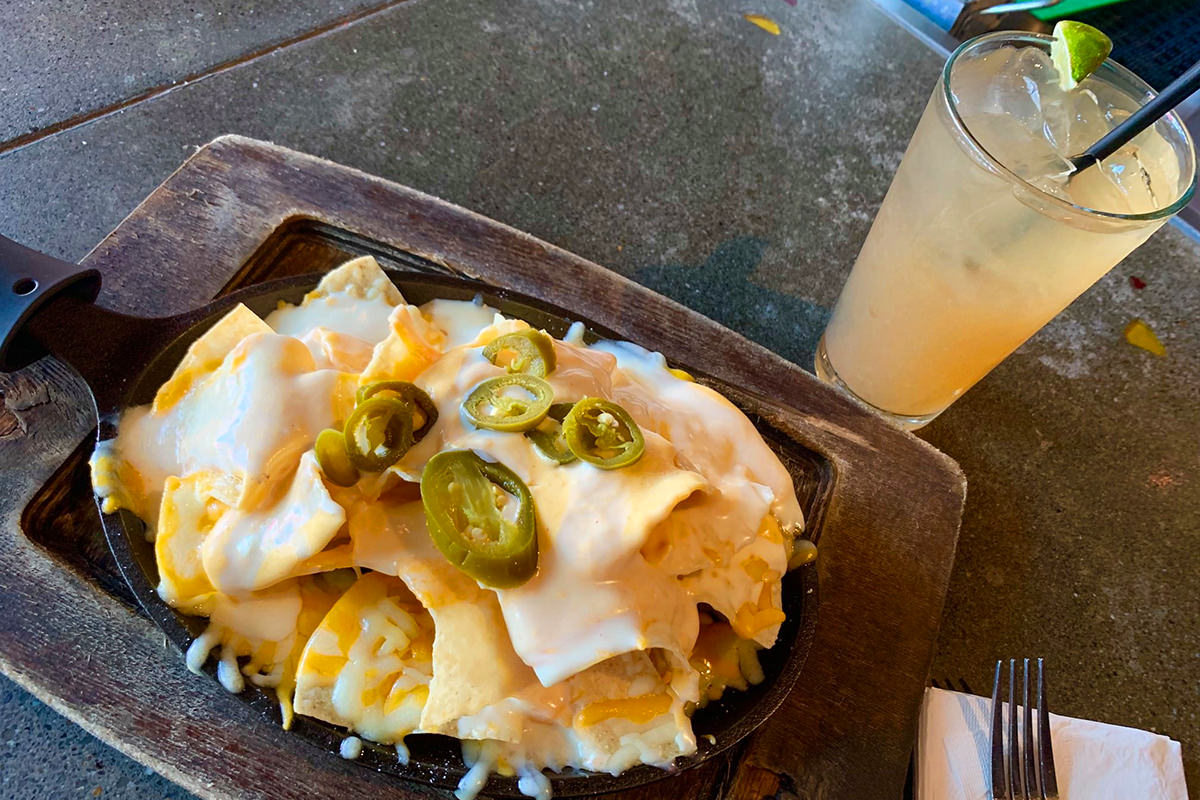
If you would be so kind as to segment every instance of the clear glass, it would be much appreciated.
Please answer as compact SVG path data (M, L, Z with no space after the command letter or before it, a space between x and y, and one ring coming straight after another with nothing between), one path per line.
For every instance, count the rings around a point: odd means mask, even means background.
M1153 131L1167 143L1156 155L1176 160L1177 178L1162 206L1139 213L1112 213L1084 207L1020 178L1010 167L991 155L966 126L958 110L969 99L951 82L957 65L1007 46L1049 49L1050 36L1004 32L984 35L961 45L948 61L848 279L817 350L816 373L904 427L914 430L929 422L1187 204L1195 188L1195 154L1187 130L1173 113L1157 123ZM1128 70L1108 60L1092 77L1130 98L1134 108L1153 97L1152 89Z

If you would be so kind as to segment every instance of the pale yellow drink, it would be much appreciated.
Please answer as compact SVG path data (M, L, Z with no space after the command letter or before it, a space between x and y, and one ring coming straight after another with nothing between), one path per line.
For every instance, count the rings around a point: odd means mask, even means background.
M1194 184L1194 156L1189 138L1177 120L1165 119L1107 162L1065 180L1065 154L1080 152L1147 99L1143 83L1110 61L1070 94L1058 88L1045 37L995 33L963 46L952 58L927 107L838 302L817 354L817 373L910 428L927 423L1162 225L1185 202Z

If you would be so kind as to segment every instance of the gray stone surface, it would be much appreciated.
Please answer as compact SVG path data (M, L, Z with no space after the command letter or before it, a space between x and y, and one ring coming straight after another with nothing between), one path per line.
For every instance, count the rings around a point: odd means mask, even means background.
M767 6L785 30L776 38L742 20L740 9L714 0L486 3L463 0L417 0L0 157L0 231L72 259L84 254L197 145L227 131L265 138L376 173L465 205L623 272L721 321L805 365L939 71L940 61L864 0ZM1200 349L1194 311L1200 304L1200 246L1170 226L1108 276L925 431L925 437L960 461L970 481L966 517L934 673L987 691L992 658L1038 654L1049 659L1055 710L1164 732L1182 740L1193 792L1200 791L1200 600L1200 455ZM1161 359L1125 344L1120 331L1134 315L1151 322L1169 350ZM1145 277L1145 290L1130 288L1129 274Z
M0 31L5 45L0 49L0 142L53 126L67 119L95 111L256 52L344 17L382 4L380 0L261 0L252 3L215 0L149 4L135 0L3 0L0 4Z
M227 131L257 136L383 175L491 215L627 273L647 264L703 263L721 242L744 235L771 236L756 278L784 291L817 292L817 302L831 302L865 232L937 73L939 61L865 2L847 5L843 13L801 14L784 5L777 14L792 34L773 38L718 3L527 3L516 6L443 1L409 3L383 15L77 128L0 159L0 194L16 200L14 235L78 258L199 144ZM898 82L893 74L903 62L910 77ZM871 59L876 48L892 52L892 59ZM66 223L48 229L43 218Z

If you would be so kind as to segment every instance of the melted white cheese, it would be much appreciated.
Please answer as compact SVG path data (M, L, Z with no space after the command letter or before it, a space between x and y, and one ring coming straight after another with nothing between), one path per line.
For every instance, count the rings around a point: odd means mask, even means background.
M595 666L553 687L530 686L527 690L460 721L458 736L463 739L464 760L472 769L458 786L464 797L482 789L482 779L500 763L509 764L521 779L519 789L528 796L545 798L550 784L541 770L583 769L618 774L639 763L668 768L677 757L695 752L696 745L682 699L672 695L647 656L642 653L628 653ZM502 734L504 738L487 738L491 732ZM487 771L478 768L480 763L487 765Z
M394 307L381 293L368 297L359 297L344 293L335 293L307 299L302 306L283 306L267 316L266 323L279 334L300 338L319 328L353 337L373 345L383 340L390 332L388 318Z
M483 358L478 346L452 350L416 380L439 406L440 419L428 436L402 459L396 469L416 477L427 458L444 449L469 449L506 464L529 486L539 517L539 573L517 589L497 592L515 651L533 668L544 685L552 685L604 659L627 651L662 647L678 654L683 665L699 625L695 606L673 577L648 566L639 551L650 531L680 501L707 486L700 474L676 467L672 445L652 432L646 432L647 452L635 465L618 470L601 470L581 460L563 467L541 455L526 437L472 427L461 418L460 401L479 381L505 372ZM549 379L558 397L569 399L608 394L613 357L557 343L558 366Z
M298 339L274 334L258 334L245 338L224 360L220 367L165 412L157 415L147 406L132 408L122 418L116 446L120 457L136 469L157 504L165 478L210 469L240 478L239 507L253 508L264 500L272 484L290 475L302 453L311 447L317 433L344 415L354 388L353 376L341 372L318 369L309 351Z
M252 641L282 642L295 634L297 620L302 604L299 588L294 581L264 591L239 597L218 595L211 618L212 623L239 637Z
M224 688L233 693L239 693L244 689L243 671L236 660L241 656L248 656L251 660L246 669L252 673L258 668L272 669L276 662L283 661L295 643L299 615L303 604L299 587L294 580L264 591L239 597L216 595L208 629L191 643L186 655L187 667L194 672L199 672L212 653L219 648L218 678Z
M355 760L360 757L363 748L363 744L362 740L354 736L350 736L342 740L339 746L339 753L342 758L348 760Z
M735 615L746 603L757 604L763 581L748 577L744 566L751 557L763 559L775 576L769 589L771 607L778 610L782 604L779 578L786 569L788 551L784 540L758 541L758 521L768 509L780 525L793 531L803 528L803 517L789 473L740 409L718 393L693 381L681 380L668 371L664 357L630 343L605 341L592 345L590 349L613 355L617 363L613 381L613 396L645 430L653 430L672 441L681 462L705 476L714 489L678 510L657 533L664 538L667 548L662 567L679 575L694 573L682 581L696 602L710 602L723 613ZM778 633L778 623L755 631L754 639L764 646L772 646Z
M362 371L369 363L373 353L373 345L365 340L319 327L304 334L300 338L312 355L317 369L329 369L357 373Z
M441 299L436 299L421 306L421 311L429 318L432 323L444 333L446 338L444 347L448 349L469 343L475 340L481 331L502 319L496 310L482 303L481 299L474 301L460 301Z
M201 545L202 560L205 572L215 588L228 594L239 594L264 588L291 576L299 562L318 554L333 538L345 521L345 510L331 498L323 483L314 453L310 450L302 456L288 492L272 505L252 511L231 510L222 515Z
M691 467L712 478L743 468L750 479L766 486L773 493L772 511L782 526L803 526L803 517L789 473L748 418L728 400L715 391L695 382L678 379L668 371L663 356L627 342L602 341L590 346L592 350L609 353L616 358L618 379L614 379L614 397L640 424L668 438Z

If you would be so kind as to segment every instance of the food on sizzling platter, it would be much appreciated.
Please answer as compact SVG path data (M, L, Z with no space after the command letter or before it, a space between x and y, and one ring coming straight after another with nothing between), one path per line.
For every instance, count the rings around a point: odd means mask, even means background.
M194 342L151 404L130 409L92 459L93 482L107 512L125 508L145 521L154 541L162 597L173 609L210 620L186 654L193 671L216 658L218 680L233 693L251 684L276 692L286 728L299 713L348 729L343 755L354 758L365 739L392 746L406 759L405 736L440 733L461 739L467 769L458 796L473 797L492 771L517 776L526 795L549 797L548 770L583 769L617 774L640 763L664 767L697 749L689 715L727 690L762 681L756 650L774 645L782 620L782 578L790 563L814 558L789 475L747 418L726 399L637 345L608 341L584 345L580 326L560 340L476 302L437 300L410 306L369 256L334 269L298 306L284 304L264 319L239 305Z

